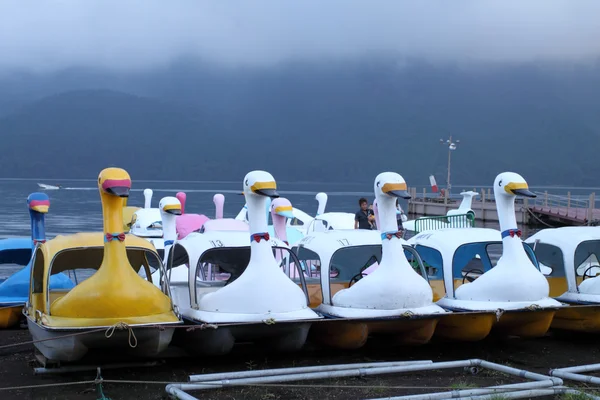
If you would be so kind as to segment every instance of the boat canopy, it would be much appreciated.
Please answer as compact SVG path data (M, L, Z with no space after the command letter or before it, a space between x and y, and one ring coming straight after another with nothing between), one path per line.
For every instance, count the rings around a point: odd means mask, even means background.
M0 264L8 264L27 265L31 258L33 242L31 238L8 238L0 240Z
M577 276L595 277L600 271L600 227L563 227L543 229L525 240L533 249L540 264L549 269L548 277L566 277L570 288L577 286L576 281Z
M34 277L39 274L54 274L68 270L82 268L97 269L101 266L104 255L104 233L88 232L69 235L60 235L40 245L36 251L34 263ZM154 256L160 261L157 251L149 241L134 235L126 234L124 243L127 247L127 256L132 266L138 271L145 261L154 262L147 256Z
M426 231L409 238L408 243L417 250L423 261L429 280L444 280L446 288L446 293L454 293L453 279L462 279L470 272L476 272L482 274L493 268L502 254L502 241L501 234L498 230L486 228L445 228L445 229ZM536 268L540 268L534 253L530 246L523 242L526 253ZM444 266L452 266L445 270Z

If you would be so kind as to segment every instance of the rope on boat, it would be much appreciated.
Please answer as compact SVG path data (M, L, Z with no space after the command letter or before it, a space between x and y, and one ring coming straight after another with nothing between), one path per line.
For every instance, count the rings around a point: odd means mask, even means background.
M496 311L496 315L497 321L495 322L498 322L503 314L504 314L505 310L501 309L497 309Z
M106 330L105 335L106 338L111 338L114 333L115 329L124 330L124 329L128 329L129 336L128 337L128 341L131 348L133 348L137 347L137 339L134 333L132 328L127 324L123 322L118 322ZM132 343L132 337L134 342Z
M218 325L214 324L202 323L204 324L196 325L190 325L174 326L177 328L187 328L186 330L187 332L194 331L198 329L202 330L210 328L214 329L218 329Z
M407 317L409 318L414 316L415 315L412 311L408 310L406 311L402 314L400 315L403 317Z
M543 308L541 307L540 306L536 304L533 304L529 306L528 305L527 309L533 311L540 310Z
M125 329L129 329L129 343L132 348L137 347L137 338L134 333L136 327L132 327L127 324L122 322L119 322L108 328L105 327L78 332L70 333L63 335L51 337L43 339L20 342L0 346L0 350L13 347L61 339L71 337L90 334L100 332L105 332L106 338L110 338L114 333L114 330L117 329L121 330ZM184 325L171 325L167 326L163 325L147 325L139 328L148 329L153 328L163 331L167 328L172 329L180 329L185 328L187 332L199 329L202 330L211 328L212 329L217 329L221 326L223 327L231 325L229 324L218 324L202 323L204 324ZM276 323L275 319L272 318L261 321L268 325L272 325ZM252 324L257 322L251 322L247 324Z

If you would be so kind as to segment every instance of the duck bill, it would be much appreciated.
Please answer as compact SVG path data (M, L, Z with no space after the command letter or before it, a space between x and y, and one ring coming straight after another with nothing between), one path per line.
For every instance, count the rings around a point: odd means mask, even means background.
M176 215L182 215L181 208L180 206L174 205L170 206L168 205L163 207L163 211L169 214Z
M33 211L40 213L48 213L50 204L48 200L31 200L29 204L29 208Z
M276 214L286 218L293 219L294 217L293 212L290 206L290 209L283 209L277 208L275 211Z
M518 189L513 189L512 192L516 195L530 198L534 198L538 196L526 188L520 188Z
M108 193L116 196L125 198L129 196L130 189L131 185L131 181L128 179L106 179L102 184L102 188Z
M109 193L119 197L126 198L129 196L130 189L129 187L121 186L112 186L114 187L109 187L105 190Z
M387 194L394 197L406 199L410 199L411 197L407 191L407 187L406 183L387 183L382 186L382 191Z
M276 190L276 184L273 180L273 182L256 182L253 186L252 184L251 190L256 194L264 196L271 198L277 198L280 196Z
M278 191L277 193L276 189L259 189L261 190L256 190L255 193L257 194L271 198L278 198L279 196Z

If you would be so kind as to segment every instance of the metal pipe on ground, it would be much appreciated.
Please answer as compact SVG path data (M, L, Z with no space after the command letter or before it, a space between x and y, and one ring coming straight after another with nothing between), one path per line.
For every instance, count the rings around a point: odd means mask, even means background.
M570 372L558 371L552 371L551 374L558 377L570 380L578 381L598 385L600 385L600 378Z
M534 397L551 396L568 393L570 394L583 395L591 399L600 399L600 397L593 396L576 390L569 389L570 388L562 386L546 389L539 389L519 391L506 393L499 395L490 395L467 397L463 399L480 400L496 400L500 395L502 399L529 398Z
M178 399L178 393L172 389L178 389L182 391L195 390L202 390L236 386L241 386L250 384L254 385L258 384L320 379L353 377L404 372L411 372L445 368L478 366L480 364L473 360L465 360L461 361L406 365L387 367L357 368L335 371L328 371L271 376L226 380L208 381L192 383L174 383L167 385L165 389L167 393Z
M549 373L551 376L555 376L571 380L600 385L600 378L579 374L582 372L591 372L595 371L600 370L600 364L589 364L587 365L581 365L569 367L555 369L551 369Z
M547 380L539 381L495 386L484 388L478 388L459 390L455 390L428 394L399 396L395 397L388 397L369 400L397 400L401 399L406 400L441 400L457 398L463 398L466 396L490 394L503 395L508 392L513 392L528 389L535 389L550 388L555 386L556 382L549 379Z
M95 370L98 368L98 365L74 365L72 366L67 366L51 368L44 368L42 367L34 368L34 375L41 375L56 374L82 371ZM152 361L148 362L140 362L118 363L102 365L99 367L104 370L107 369L128 368L135 367L149 367L158 365L161 363L158 361Z
M505 366L478 359L433 363L363 368L351 368L340 370L334 370L303 373L297 373L262 376L258 375L261 371L256 371L257 376L234 379L206 380L200 376L195 376L195 383L171 383L165 388L166 392L176 398L189 400L195 397L179 397L182 391L189 396L185 391L190 390L198 390L215 389L234 386L255 385L269 383L334 378L340 378L409 372L454 368L481 367L528 379L536 380L534 387L542 386L562 385L563 381L559 378L555 378L515 368ZM523 388L523 384L501 385L491 388L471 389L479 393L485 389L488 394L511 385L515 389ZM452 391L444 393L433 393L435 399L453 397ZM533 395L536 391L528 390L529 396ZM425 395L418 395L416 398L429 398ZM415 396L396 397L399 398L415 398ZM504 396L514 392L503 392ZM299 367L303 369L312 367ZM539 391L545 389L534 389ZM220 374L210 374L214 376ZM441 395L445 397L436 397ZM543 381L544 385L540 385Z
M379 362L369 363L343 364L328 365L305 367L283 368L259 370L207 374L189 375L189 382L202 382L227 379L231 379L248 378L262 376L288 375L292 374L322 371L334 371L361 368L387 367L418 364L432 364L433 360L418 360L414 361Z

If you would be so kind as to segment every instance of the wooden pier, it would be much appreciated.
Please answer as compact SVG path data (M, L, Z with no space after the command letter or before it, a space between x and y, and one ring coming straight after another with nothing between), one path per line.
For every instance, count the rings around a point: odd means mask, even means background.
M590 193L588 200L574 199L569 192L566 196L553 195L546 192L534 192L538 196L534 198L517 198L515 202L515 210L517 222L521 224L530 225L548 224L553 226L564 225L571 225L575 226L600 224L600 209L595 208L595 193ZM448 211L459 207L462 199L450 199L446 197L440 197L433 193L427 193L424 189L422 193L417 193L416 188L410 188L411 199L408 203L408 213L422 216L445 215ZM490 189L478 191L479 196L473 199L471 207L475 213L476 220L485 221L498 221L495 199Z

